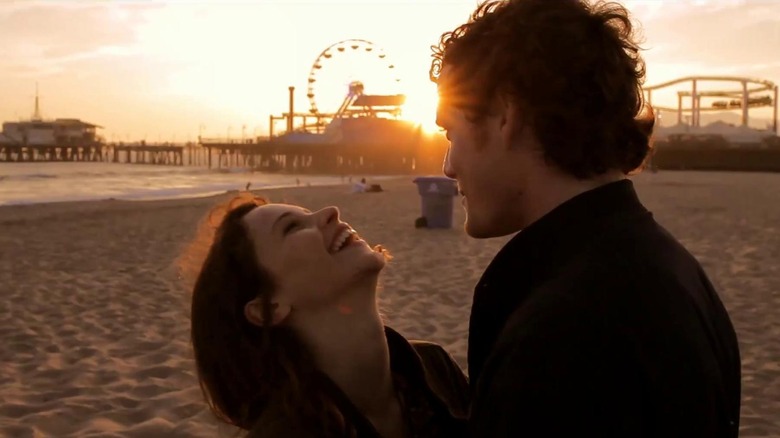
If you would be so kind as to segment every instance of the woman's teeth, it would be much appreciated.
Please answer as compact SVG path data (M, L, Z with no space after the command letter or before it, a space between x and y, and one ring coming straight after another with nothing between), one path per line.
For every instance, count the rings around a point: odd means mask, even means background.
M345 229L335 240L331 248L331 252L336 252L340 250L344 247L347 242L351 241L352 236L356 234L355 230L349 229Z

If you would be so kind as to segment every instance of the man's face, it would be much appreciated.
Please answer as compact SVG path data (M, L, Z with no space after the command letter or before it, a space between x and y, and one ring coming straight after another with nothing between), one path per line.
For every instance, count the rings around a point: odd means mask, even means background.
M490 115L475 121L461 108L453 104L453 89L458 88L455 77L446 66L440 74L438 83L440 102L437 112L437 123L446 130L450 145L444 164L444 174L457 180L467 215L465 229L470 236L477 238L497 237L519 231L517 210L529 180L529 168L539 161L528 145L523 145L522 136L516 136L517 118L513 108L497 101L495 112Z

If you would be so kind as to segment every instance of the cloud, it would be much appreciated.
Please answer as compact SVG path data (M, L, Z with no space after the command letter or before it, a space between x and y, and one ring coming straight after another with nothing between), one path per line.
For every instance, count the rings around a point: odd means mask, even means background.
M6 4L0 7L0 39L4 42L0 49L0 66L8 71L26 75L41 75L52 74L62 70L66 64L103 56L126 56L134 53L136 24L144 20L144 14L152 5L140 3L47 2L31 2Z
M763 68L764 64L771 63L777 59L772 52L772 48L780 46L780 2L731 2L708 3L702 6L688 6L685 13L668 16L661 15L647 22L645 27L650 51L648 56L659 61L675 63L684 62L698 62L716 68L726 68L730 66L751 69Z

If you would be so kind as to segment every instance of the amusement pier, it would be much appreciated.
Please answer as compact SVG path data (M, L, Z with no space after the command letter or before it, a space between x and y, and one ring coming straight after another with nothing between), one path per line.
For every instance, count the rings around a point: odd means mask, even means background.
M269 136L237 140L199 137L197 142L182 144L136 142L132 143L108 143L97 133L101 126L75 119L42 120L36 94L34 115L30 120L4 123L0 138L0 162L36 162L51 161L128 163L152 165L201 166L212 168L246 168L254 171L336 175L439 174L448 144L443 135L425 133L420 125L401 118L406 96L400 92L400 79L394 77L395 66L381 48L367 40L351 39L331 44L321 52L311 66L306 91L309 107L302 111L295 109L295 87L290 87L287 112L269 116ZM652 156L647 165L652 169L780 171L780 138L778 134L778 86L770 81L750 78L714 76L691 76L644 88L646 102L653 107L660 122L670 114L677 117L674 125L657 124ZM329 107L318 100L320 83L327 66L346 54L362 56L386 73L392 86L384 94L366 94L363 81L354 81L349 84L340 103ZM750 110L763 107L772 109L772 123L765 130L749 128ZM702 113L740 113L739 123L714 122L703 125ZM654 105L653 98L665 92L677 93L677 107Z

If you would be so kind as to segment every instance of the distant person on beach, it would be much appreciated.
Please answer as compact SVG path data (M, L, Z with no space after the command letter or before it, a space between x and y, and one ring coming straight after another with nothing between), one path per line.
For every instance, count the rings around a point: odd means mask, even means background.
M367 179L363 178L358 182L354 184L353 183L352 192L355 193L362 193L366 192L367 186L366 180Z
M651 108L645 108L641 86L645 71L627 11L618 3L594 3L578 0L512 0L487 2L478 7L469 22L443 35L435 51L430 77L438 84L440 101L436 119L451 141L443 172L458 181L467 215L465 229L472 238L489 238L517 233L494 258L475 287L470 322L468 360L472 397L469 425L473 437L738 437L740 415L740 359L735 332L725 308L698 261L655 220L639 200L628 174L641 167L648 153L654 120Z
M182 259L184 267L200 266L192 294L191 333L197 373L206 401L219 420L249 431L249 437L464 437L468 387L468 380L449 354L434 343L409 341L383 323L378 310L377 282L388 256L384 249L367 245L347 223L340 221L338 209L332 207L313 212L292 205L270 204L253 197L244 197L214 209L201 234Z

